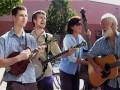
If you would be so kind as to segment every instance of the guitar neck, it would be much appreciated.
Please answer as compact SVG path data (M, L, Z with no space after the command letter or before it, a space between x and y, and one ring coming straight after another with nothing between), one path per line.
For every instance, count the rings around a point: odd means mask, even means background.
M48 64L47 63L52 61L61 56L67 53L69 50L65 50L67 51L63 51L62 53L58 54L57 55L52 57L53 58L47 59L45 62L44 60L44 64ZM87 45L85 44L87 43L83 41L79 44L78 44L72 48L77 48L83 46Z
M82 17L83 28L85 32L86 34L88 30L88 25L87 20L85 14L86 11L82 8L80 12ZM91 46L90 40L87 34L83 35L83 36L87 42L88 46L89 49Z
M83 21L84 29L86 33L88 30L88 26L87 21Z
M48 64L47 63L52 61L61 56L68 52L68 50L63 52L59 54L58 54L55 56L51 58L46 60L45 62L44 60L44 64Z

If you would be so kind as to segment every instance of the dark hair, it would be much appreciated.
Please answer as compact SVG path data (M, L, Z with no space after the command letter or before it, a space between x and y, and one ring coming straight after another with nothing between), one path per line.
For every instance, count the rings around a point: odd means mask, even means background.
M37 10L39 11L35 11L32 16L32 22L34 26L34 20L36 20L38 15L42 15L40 14L45 15L46 15L46 12L42 10Z
M28 10L23 6L17 6L13 8L12 11L12 15L15 16L16 16L19 10Z
M67 32L67 34L72 34L73 32L72 26L73 27L75 25L79 24L81 22L81 18L78 16L74 16L70 18L67 24L66 30Z

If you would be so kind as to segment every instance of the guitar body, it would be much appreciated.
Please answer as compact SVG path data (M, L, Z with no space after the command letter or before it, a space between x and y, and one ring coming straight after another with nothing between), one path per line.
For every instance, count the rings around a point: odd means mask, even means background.
M10 66L10 70L9 73L11 73L13 75L17 76L25 72L25 71L27 67L30 62L29 60L24 60L19 62L18 62ZM19 55L20 52L14 52L7 57L9 58Z
M115 78L118 74L118 67L117 67L110 69L110 72L108 76L107 77L103 77L95 72L94 69L94 67L90 64L88 64L88 69L89 79L91 83L94 87L98 87L103 84L106 80ZM95 63L100 66L101 69L103 70L105 66L105 64L112 64L116 62L116 60L115 56L111 55L109 55L101 58L97 58L95 59Z

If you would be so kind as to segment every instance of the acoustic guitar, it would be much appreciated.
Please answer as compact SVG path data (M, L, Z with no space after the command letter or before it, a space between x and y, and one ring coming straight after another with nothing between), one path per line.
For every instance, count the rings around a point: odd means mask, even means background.
M100 76L99 74L95 72L94 67L90 64L88 64L88 71L89 79L91 83L94 87L98 87L103 84L106 80L111 79L113 79L118 76L119 70L118 71L118 66L120 66L120 62L116 60L115 56L113 55L107 55L109 56L105 56L100 58L100 57L94 59L96 60L94 60L97 65L99 65L102 70L100 73L102 74Z

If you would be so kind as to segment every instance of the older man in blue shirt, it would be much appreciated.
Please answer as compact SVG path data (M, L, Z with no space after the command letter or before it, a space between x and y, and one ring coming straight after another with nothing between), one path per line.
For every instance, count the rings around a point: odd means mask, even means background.
M113 15L109 13L104 14L101 18L101 24L103 35L102 37L98 39L90 50L89 53L90 57L105 56L113 54L114 55L118 57L118 60L120 60L119 58L120 56L120 33L117 31L118 27L117 28L118 23L116 17ZM119 76L115 78L110 80L105 84L103 86L103 90L120 90L120 78ZM93 66L95 71L99 74L101 73L98 73L102 71L101 70L99 66L94 63L94 60L90 60L90 61Z

